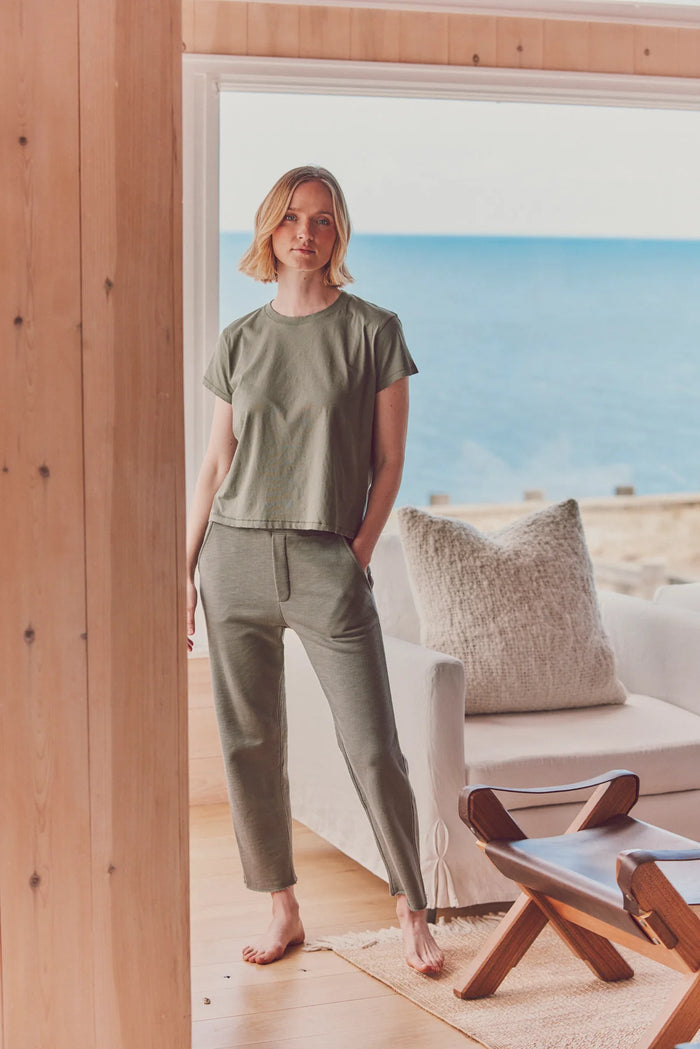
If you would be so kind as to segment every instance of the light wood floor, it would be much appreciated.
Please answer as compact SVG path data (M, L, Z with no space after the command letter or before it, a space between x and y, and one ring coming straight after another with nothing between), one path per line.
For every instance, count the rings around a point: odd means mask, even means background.
M239 958L242 946L268 923L268 898L244 889L227 805L192 807L191 812L193 1049L227 1049L244 1046L259 1049L467 1049L477 1044L330 952L306 952L295 948L280 962L264 967L249 966ZM394 905L384 883L299 824L294 831L299 896L308 940L327 934L384 927L395 923Z

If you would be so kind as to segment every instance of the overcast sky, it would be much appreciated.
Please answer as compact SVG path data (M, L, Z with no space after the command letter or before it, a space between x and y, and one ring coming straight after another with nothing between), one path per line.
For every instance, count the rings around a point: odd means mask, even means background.
M330 168L344 187L355 231L490 235L634 237L700 239L700 112L524 103L225 92L221 99L221 229L249 230L259 201L282 172L298 164L315 163Z

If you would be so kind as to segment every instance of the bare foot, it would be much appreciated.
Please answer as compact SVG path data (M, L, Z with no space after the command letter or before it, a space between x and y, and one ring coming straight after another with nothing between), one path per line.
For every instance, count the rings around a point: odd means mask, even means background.
M282 958L288 947L303 943L306 935L299 914L299 907L292 887L272 894L272 919L265 933L252 944L243 948L242 955L244 960L252 964L268 964Z
M411 911L405 895L397 895L397 914L403 935L405 960L409 966L422 973L431 974L437 974L442 970L444 962L444 954L437 944L430 931L427 923L425 910Z

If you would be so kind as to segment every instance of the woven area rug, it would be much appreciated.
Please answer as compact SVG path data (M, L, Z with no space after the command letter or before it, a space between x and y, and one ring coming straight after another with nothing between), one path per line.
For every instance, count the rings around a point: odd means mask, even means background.
M494 928L497 918L461 919L432 928L446 956L446 964L440 977L423 976L409 969L403 961L399 928L329 938L310 945L307 950L329 949L490 1049L632 1049L680 978L677 973L629 951L620 949L636 973L632 980L607 985L596 978L582 962L573 956L552 930L546 928L517 967L510 973L495 996L467 1002L456 998L452 992L471 959Z

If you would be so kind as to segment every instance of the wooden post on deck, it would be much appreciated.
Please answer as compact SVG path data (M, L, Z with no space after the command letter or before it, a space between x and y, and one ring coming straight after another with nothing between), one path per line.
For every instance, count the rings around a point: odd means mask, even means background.
M180 3L174 0L3 0L0 10L0 96L2 100L0 159L0 352L0 828L0 1049L186 1049L190 1045L185 657L183 603L184 473L181 322Z

